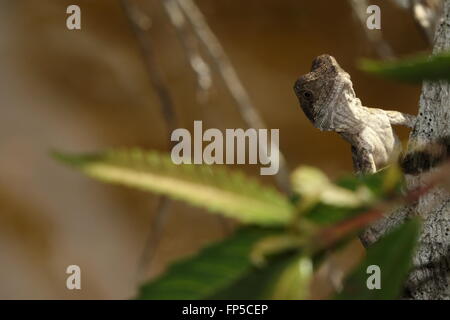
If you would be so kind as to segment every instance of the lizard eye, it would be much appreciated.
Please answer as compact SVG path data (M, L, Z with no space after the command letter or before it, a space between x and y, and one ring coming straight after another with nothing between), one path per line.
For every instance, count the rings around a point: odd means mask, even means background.
M312 92L308 90L303 90L301 94L305 99L310 100L314 97L313 96Z

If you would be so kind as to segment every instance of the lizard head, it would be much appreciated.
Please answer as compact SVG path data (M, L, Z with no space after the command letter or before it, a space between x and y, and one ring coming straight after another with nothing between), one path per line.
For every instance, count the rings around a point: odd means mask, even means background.
M335 130L332 121L330 123L330 116L335 111L334 109L339 107L343 94L355 95L351 83L349 74L343 70L332 56L324 54L314 59L310 72L300 77L295 83L294 90L299 100L301 108L307 117L313 124L316 127L322 130Z

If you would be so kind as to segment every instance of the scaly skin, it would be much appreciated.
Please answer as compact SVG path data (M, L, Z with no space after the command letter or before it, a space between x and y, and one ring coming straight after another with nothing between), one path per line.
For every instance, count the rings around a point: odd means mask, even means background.
M412 128L416 117L395 111L388 111L380 109L364 107L361 102L356 96L349 74L344 71L331 55L321 55L313 60L311 71L298 79L294 86L294 90L299 100L302 109L307 117L313 124L317 128L324 131L335 131L351 144L352 155L355 172L359 174L373 173L385 166L391 161L395 160L401 150L401 145L391 125L404 125Z

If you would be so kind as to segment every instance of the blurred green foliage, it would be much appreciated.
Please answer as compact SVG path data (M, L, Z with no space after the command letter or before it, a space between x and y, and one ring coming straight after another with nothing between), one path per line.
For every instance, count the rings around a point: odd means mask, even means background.
M441 80L450 81L450 52L443 52L432 56L422 55L395 61L385 61L361 60L360 64L360 68L365 71L382 77L394 80L411 83L420 83L425 80L436 81Z
M143 285L137 299L302 299L310 297L309 289L316 271L324 261L323 256L348 242L367 225L356 224L340 233L341 226L350 225L361 216L368 215L373 207L398 195L403 181L401 173L397 167L393 166L366 177L350 176L333 183L320 170L310 167L300 167L292 173L292 183L296 196L292 199L241 174L217 166L173 165L168 155L140 150L119 150L96 154L80 155L55 154L58 159L97 179L111 183L121 184L166 195L206 209L211 212L235 219L245 224L259 225L259 227L241 227L230 237L205 249L196 255L176 263L162 276ZM338 297L352 299L367 298L388 299L400 297L403 287L403 281L409 269L420 225L414 222L405 225L390 234L376 245L369 249L367 256L347 279L346 285ZM382 287L378 290L368 290L366 284L366 267L372 264L378 265L382 270Z

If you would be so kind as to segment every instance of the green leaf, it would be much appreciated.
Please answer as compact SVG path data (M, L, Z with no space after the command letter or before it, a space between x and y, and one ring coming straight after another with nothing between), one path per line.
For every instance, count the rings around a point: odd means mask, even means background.
M367 200L355 192L349 190L333 184L323 172L313 167L305 166L301 166L292 173L291 178L292 186L294 191L299 194L302 206L309 205L319 202L330 205L350 207L357 207Z
M361 206L356 208L350 207L345 207L328 205L323 203L318 203L309 210L304 216L304 217L318 225L322 226L326 226L331 225L350 218L355 216L362 212L364 212L369 208L365 206Z
M314 223L322 226L334 224L366 211L375 201L398 190L402 180L397 167L393 166L384 169L374 174L362 176L358 176L352 175L339 180L337 183L333 183L319 170L311 167L303 166L295 170L291 176L293 188L293 190L299 194L300 200L297 205L303 213L303 217Z
M373 174L361 176L350 175L339 179L336 183L332 183L321 171L311 167L301 167L295 170L291 176L293 188L299 195L299 200L297 205L302 213L301 217L308 219L302 221L303 231L305 231L306 222L311 222L316 225L325 226L329 226L353 217L368 210L375 202L384 198L388 198L399 192L403 183L403 175L398 166L392 165Z
M309 287L313 276L313 263L310 257L302 256L293 260L280 274L271 292L270 298L274 299L291 300L297 300L306 299L310 293Z
M167 299L204 299L225 288L233 283L252 270L252 265L249 255L255 243L265 237L275 234L274 230L251 227L247 227L239 230L231 237L223 241L205 248L197 255L193 257L185 259L172 265L167 272L157 279L141 287L137 299L156 299L160 300Z
M299 256L298 253L291 252L289 253L284 253L272 258L265 267L259 268L254 267L251 272L229 287L224 290L209 297L209 299L224 300L245 300L268 299L302 299L307 297L309 293L309 284L313 273L312 264L309 258Z
M361 69L367 72L390 79L413 83L419 83L425 80L429 80L433 81L442 80L450 81L450 53L448 52L437 54L430 57L422 55L401 60L393 61L381 62L363 59L359 65Z
M186 164L177 165L172 162L170 156L154 152L146 152L139 150L119 150L99 154L77 155L55 154L56 158L63 162L71 165L88 175L101 181L118 184L166 195L172 198L185 201L192 204L240 221L244 223L260 225L284 225L288 223L293 215L294 209L287 197L272 188L266 187L238 172L231 172L222 167L215 166Z
M371 195L366 195L367 198L378 199L383 197L392 195L392 192L400 192L402 186L404 182L404 178L401 170L397 165L392 165L388 167L378 171L375 173L362 176L357 176L353 175L344 177L335 182L339 186L354 191L366 192L369 191Z
M346 279L343 291L337 295L336 299L359 299L364 300L395 299L400 298L406 278L411 267L413 257L419 233L420 225L419 221L415 219L407 222L398 228L388 234L368 249L366 257L360 266ZM381 289L368 289L367 283L369 278L374 272L367 273L368 267L374 265L380 267L381 285Z

